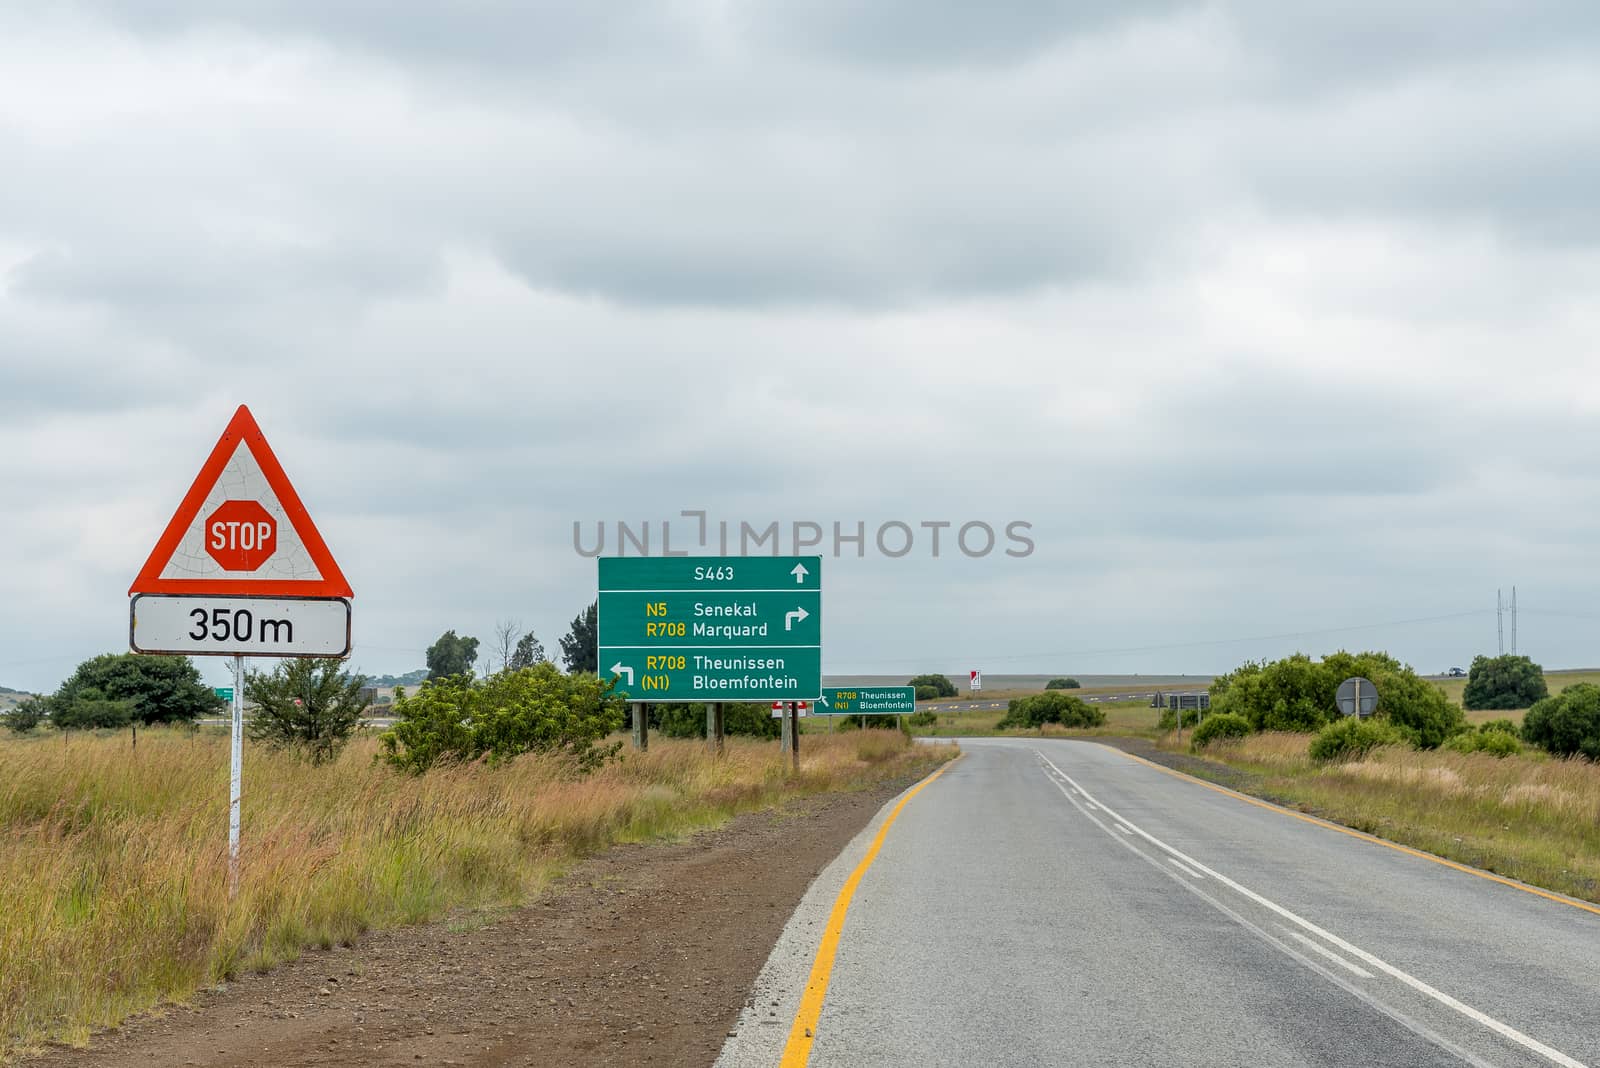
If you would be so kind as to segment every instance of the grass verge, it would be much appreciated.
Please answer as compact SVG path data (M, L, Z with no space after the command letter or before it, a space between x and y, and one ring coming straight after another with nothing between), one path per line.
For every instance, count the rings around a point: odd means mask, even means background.
M852 789L922 773L954 755L954 748L913 745L894 731L807 739L801 775L787 776L776 744L730 739L724 759L712 759L701 742L661 741L585 777L561 759L528 756L499 766L468 765L408 777L374 763L375 740L360 738L336 761L318 768L271 751L247 751L242 821L243 867L238 898L226 898L227 740L207 734L148 730L134 750L126 737L65 736L0 741L0 1061L45 1041L83 1042L91 1031L248 970L265 970L311 947L347 943L369 929L425 922L457 909L505 907L524 903L574 858L616 842L680 835L801 795Z
M1182 770L1404 845L1580 899L1600 903L1600 766L1578 759L1562 760L1535 753L1498 759L1486 753L1460 754L1445 750L1416 751L1401 747L1384 747L1359 760L1317 766L1307 756L1310 734L1264 733L1232 741L1218 741L1203 751L1204 760L1184 760ZM1188 754L1187 745L1167 738L1156 744L1169 754Z

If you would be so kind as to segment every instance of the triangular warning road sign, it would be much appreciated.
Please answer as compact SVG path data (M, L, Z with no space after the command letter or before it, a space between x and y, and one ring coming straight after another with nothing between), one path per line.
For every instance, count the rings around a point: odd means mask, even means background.
M186 594L231 596L352 597L352 591L251 414L241 404L128 592L132 594Z

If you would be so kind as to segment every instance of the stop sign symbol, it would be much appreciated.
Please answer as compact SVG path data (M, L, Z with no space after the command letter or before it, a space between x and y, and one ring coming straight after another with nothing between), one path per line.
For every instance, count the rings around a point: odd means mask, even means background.
M277 525L275 520L259 502L252 500L225 501L205 522L205 548L209 556L226 571L241 572L255 571L272 556L276 548Z

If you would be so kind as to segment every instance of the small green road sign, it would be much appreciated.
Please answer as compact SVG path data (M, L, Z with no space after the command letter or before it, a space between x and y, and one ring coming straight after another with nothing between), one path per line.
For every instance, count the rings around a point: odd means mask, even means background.
M216 687L213 691L216 697L226 701L232 701L234 696L234 687Z
M903 714L916 712L915 689L909 686L899 687L865 687L825 689L817 700L816 715L844 715Z
M611 557L599 559L597 642L601 675L613 675L629 699L668 702L815 700L821 691L820 557Z

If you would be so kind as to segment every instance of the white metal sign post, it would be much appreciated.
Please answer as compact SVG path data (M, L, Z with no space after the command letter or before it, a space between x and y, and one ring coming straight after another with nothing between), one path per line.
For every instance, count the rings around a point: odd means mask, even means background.
M351 589L246 406L239 407L130 589L130 649L140 654L229 656L233 666L229 814L229 897L236 895L239 877L245 656L347 658L351 648Z
M238 654L233 658L234 676L231 722L230 753L229 850L229 899L237 896L239 873L240 839L240 822L242 787L243 697L245 683L244 672L244 656Z

